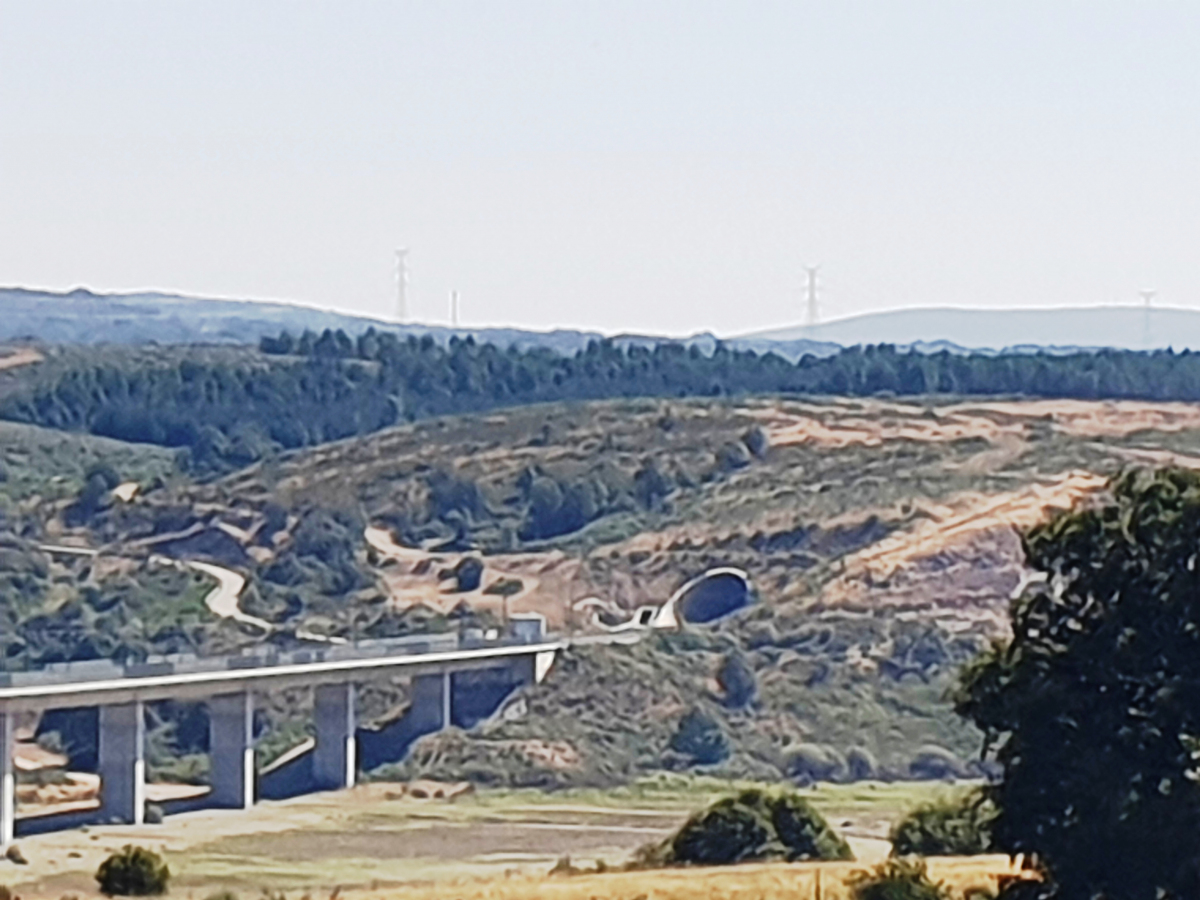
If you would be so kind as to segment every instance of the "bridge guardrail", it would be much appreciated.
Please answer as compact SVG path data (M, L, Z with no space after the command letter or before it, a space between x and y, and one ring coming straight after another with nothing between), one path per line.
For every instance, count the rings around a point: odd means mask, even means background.
M144 678L176 674L187 674L246 669L267 669L280 666L413 655L490 647L512 647L539 643L549 639L543 627L536 627L533 622L525 622L508 635L502 636L455 632L415 635L386 639L371 639L349 644L281 651L275 649L249 648L238 656L202 657L186 654L151 656L144 660L121 665L110 659L55 663L36 671L0 672L0 687L29 687Z

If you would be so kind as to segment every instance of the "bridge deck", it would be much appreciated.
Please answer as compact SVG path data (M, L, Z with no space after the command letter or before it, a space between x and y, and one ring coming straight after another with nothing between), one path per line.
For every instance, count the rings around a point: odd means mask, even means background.
M488 667L515 657L552 653L567 648L567 640L543 638L533 641L494 642L479 646L461 646L457 635L430 635L418 640L383 642L285 654L229 657L205 660L196 658L164 658L122 668L108 661L59 666L33 673L10 673L0 676L0 713L78 706L107 705L163 699L188 699L269 687L275 688L311 684L335 684L359 681L395 670L414 675Z

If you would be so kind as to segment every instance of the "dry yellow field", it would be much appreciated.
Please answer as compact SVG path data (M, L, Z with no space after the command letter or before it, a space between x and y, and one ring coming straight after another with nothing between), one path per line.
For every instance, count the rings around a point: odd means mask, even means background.
M716 868L695 868L453 881L368 892L342 892L339 897L378 900L584 900L851 900L846 878L866 867L861 863L841 863L753 864ZM1006 856L991 855L966 858L935 858L928 861L930 878L944 883L956 898L995 895L1000 878L1020 874L1016 864Z
M225 890L245 900L267 895L324 900L332 895L357 900L470 900L560 897L569 900L695 897L699 886L708 897L814 897L831 898L846 896L839 886L846 875L886 858L888 825L905 810L963 789L938 783L819 785L803 793L847 838L859 863L738 866L733 868L618 872L640 846L666 837L696 809L749 784L672 775L611 789L481 791L451 800L417 800L384 783L261 803L249 810L204 810L168 816L162 824L134 826L109 825L20 837L24 866L0 859L0 883L25 900L99 899L94 874L103 859L129 843L163 854L172 871L171 896L201 900ZM958 889L989 884L1012 869L1004 856L935 862L933 872ZM565 855L583 870L607 864L611 873L546 876Z

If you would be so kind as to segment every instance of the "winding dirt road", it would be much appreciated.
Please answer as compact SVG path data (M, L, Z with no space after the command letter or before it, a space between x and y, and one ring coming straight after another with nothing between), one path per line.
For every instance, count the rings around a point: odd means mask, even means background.
M242 611L239 606L240 595L245 586L246 579L241 575L231 570L211 564L190 560L186 565L217 580L218 584L205 598L206 605L217 616L253 626L267 632L273 631L273 626L264 620L250 615Z

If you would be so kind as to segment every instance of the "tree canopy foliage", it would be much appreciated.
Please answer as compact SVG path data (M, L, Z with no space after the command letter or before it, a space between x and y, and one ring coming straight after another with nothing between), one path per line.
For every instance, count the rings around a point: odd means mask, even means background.
M429 337L406 339L370 331L356 337L329 331L262 339L261 354L242 358L166 352L154 359L107 357L61 368L0 401L0 418L185 449L196 472L221 471L249 464L278 451L369 433L408 420L548 401L644 397L734 396L761 393L857 395L891 394L1022 395L1049 397L1200 400L1200 353L1109 351L1063 355L1017 353L998 355L902 352L889 345L851 348L828 358L805 357L794 363L774 354L731 350L719 343L711 354L670 341L651 347L596 340L574 356L542 348L506 348L457 338L442 346ZM748 450L738 444L731 466L745 464Z
M1024 536L1028 564L1046 577L1016 600L1012 612L1013 636L966 671L956 705L994 741L1004 778L988 790L1000 813L992 826L997 848L1039 855L1058 897L1132 899L1200 897L1200 852L1195 837L1200 826L1200 549L1200 473L1173 469L1156 472L1131 472L1113 480L1107 500L1060 515Z
M991 845L991 824L996 809L981 791L973 790L956 797L937 801L917 807L893 825L889 836L894 856L965 856L987 853Z
M750 789L717 801L688 819L676 834L661 843L644 848L639 854L643 865L719 865L768 860L841 860L854 859L847 843L809 803L798 794L787 791L774 793Z

